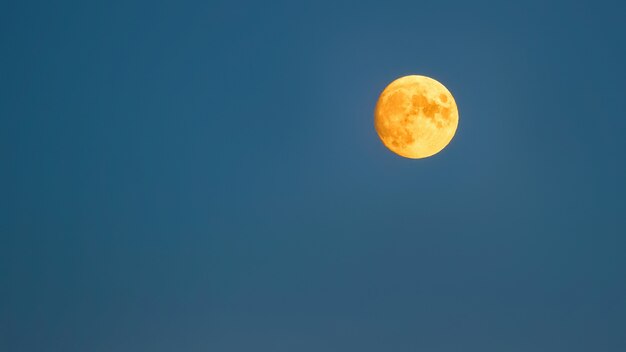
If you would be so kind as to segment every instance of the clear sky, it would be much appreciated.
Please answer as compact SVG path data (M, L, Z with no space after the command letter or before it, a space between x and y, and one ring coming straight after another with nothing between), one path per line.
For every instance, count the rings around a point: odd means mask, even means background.
M299 1L10 1L0 1L0 350L10 352L51 351L123 351L310 352L326 351L626 352L626 88L625 6L619 1ZM408 73L430 76L445 84L457 101L461 118L455 138L443 152L429 159L411 160L392 155L380 142L373 127L373 111L378 95L389 82Z

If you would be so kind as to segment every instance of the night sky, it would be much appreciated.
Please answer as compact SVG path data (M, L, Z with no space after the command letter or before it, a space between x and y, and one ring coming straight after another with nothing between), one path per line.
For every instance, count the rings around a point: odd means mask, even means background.
M10 352L53 351L370 352L556 352L626 352L626 5L617 1L322 1L4 1L0 1L0 350ZM459 129L449 146L434 157L418 160L401 158L383 147L373 126L373 111L379 94L393 79L409 74L428 75L443 83L454 95L460 112Z

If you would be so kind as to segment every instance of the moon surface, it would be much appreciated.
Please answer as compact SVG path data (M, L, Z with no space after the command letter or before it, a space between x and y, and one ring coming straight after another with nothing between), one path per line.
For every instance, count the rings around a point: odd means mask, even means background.
M400 77L388 85L383 91L380 96L375 109L375 128L384 145L396 154L407 158L416 159L425 158L436 154L445 148L453 138L457 129L459 116L456 102L451 94L444 85L429 77L416 75Z

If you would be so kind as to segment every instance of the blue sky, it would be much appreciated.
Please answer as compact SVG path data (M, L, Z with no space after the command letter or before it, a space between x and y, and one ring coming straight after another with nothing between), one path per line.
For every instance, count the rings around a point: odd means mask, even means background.
M527 1L517 4L482 2L339 1L275 2L186 1L28 2L9 1L0 4L0 148L3 162L0 233L2 259L0 349L8 351L479 351L624 351L626 347L626 258L622 251L626 244L625 79L624 4L606 1ZM453 93L459 108L460 124L452 143L436 157L420 160L402 159L383 148L372 125L377 96L390 81L407 74L422 74L439 80Z

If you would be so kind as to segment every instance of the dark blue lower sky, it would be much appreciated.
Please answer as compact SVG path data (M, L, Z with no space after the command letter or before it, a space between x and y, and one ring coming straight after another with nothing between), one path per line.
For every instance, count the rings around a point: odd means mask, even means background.
M309 1L203 1L8 1L0 2L0 350L11 352L44 351L302 351L449 351L622 352L626 350L626 129L625 6L616 1L528 1L512 3L449 1ZM409 74L429 75L443 83L454 95L460 111L459 129L450 146L431 159L402 159L384 148L373 127L373 110L379 93L392 79Z

